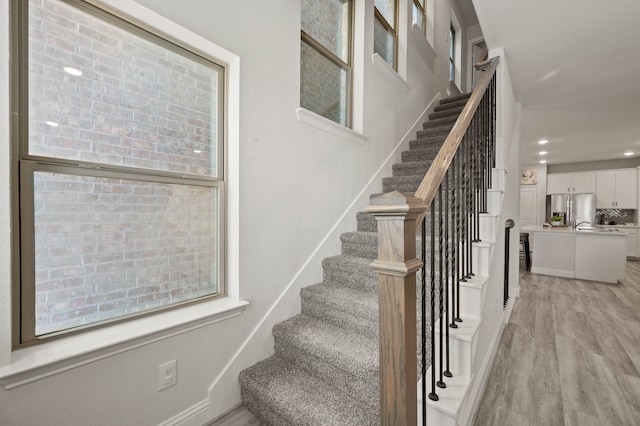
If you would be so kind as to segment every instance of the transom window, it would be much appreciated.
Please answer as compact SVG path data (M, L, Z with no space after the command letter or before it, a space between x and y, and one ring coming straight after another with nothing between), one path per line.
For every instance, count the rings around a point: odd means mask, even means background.
M353 2L349 0L301 0L301 35L300 106L346 127L351 127L352 55L352 36Z
M225 204L223 114L224 69L211 60L80 0L12 0L16 18L14 49L12 109L19 119L12 129L14 148L14 225L20 262L16 272L16 345L30 344L52 336L210 298L224 294Z
M374 4L375 8L374 33L374 52L380 55L393 69L397 70L397 0L375 0Z
M413 24L418 26L421 29L422 33L426 35L426 0L413 0Z

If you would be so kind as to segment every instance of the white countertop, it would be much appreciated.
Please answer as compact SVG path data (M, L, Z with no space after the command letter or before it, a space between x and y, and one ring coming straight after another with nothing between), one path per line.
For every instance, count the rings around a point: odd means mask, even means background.
M596 227L596 229L590 230L576 230L571 227L544 227L541 225L526 225L520 228L522 232L549 233L561 233L578 235L576 234L594 235L611 236L615 237L618 236L626 238L627 234L623 231L609 231L608 228L617 227L615 226L608 226Z

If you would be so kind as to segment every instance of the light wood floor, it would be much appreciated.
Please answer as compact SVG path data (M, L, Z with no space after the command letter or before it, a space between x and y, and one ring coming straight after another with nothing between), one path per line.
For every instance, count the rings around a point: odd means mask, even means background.
M573 425L580 426L599 425L640 425L640 261L628 261L627 276L622 284L616 285L522 273L520 282L521 296L516 302L509 324L505 328L483 398L476 417L475 425Z
M627 276L622 284L616 285L544 276L522 272L520 278L521 296L516 301L509 324L505 328L475 422L475 426L498 425L536 426L540 425L595 426L640 425L640 261L628 261ZM245 408L240 408L211 426L260 426L259 422Z

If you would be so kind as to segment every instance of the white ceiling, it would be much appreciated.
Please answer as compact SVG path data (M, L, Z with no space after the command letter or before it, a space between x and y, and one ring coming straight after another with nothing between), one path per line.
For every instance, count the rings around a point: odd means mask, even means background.
M617 0L613 2L600 0L475 0L474 5L487 45L491 48L504 47L516 97L522 105L521 164L535 164L542 158L537 152L544 150L549 152L545 157L550 165L556 164L629 158L622 155L626 151L634 151L640 158L640 0ZM537 144L538 139L548 139L549 143L543 147Z

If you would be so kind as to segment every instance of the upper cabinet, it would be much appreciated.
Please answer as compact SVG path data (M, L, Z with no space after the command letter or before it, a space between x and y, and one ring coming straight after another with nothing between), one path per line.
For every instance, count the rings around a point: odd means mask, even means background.
M547 194L572 193L592 193L596 192L596 172L581 172L577 173L563 173L547 174Z
M601 171L597 172L596 203L596 208L637 209L638 183L637 169L619 169L621 170Z

